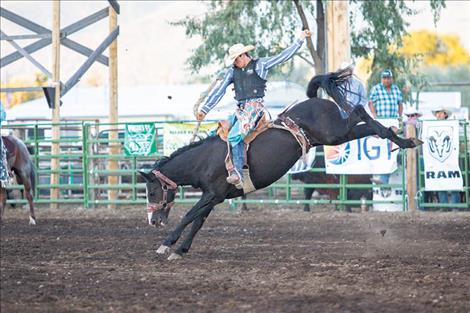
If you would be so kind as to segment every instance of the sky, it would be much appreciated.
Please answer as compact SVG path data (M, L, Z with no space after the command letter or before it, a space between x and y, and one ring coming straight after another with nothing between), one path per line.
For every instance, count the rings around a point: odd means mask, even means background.
M202 16L206 10L206 3L193 1L120 1L121 13L119 17L120 33L118 40L119 62L119 84L128 85L163 84L184 83L190 81L194 76L189 72L185 62L200 42L199 38L187 38L183 27L176 27L169 24L189 16ZM470 51L470 1L446 1L446 8L442 10L440 21L434 26L432 14L427 1L416 1L408 4L419 13L409 19L410 25L409 30L427 29L441 33L451 33L459 36L462 44ZM14 1L2 0L1 6L49 28L51 24L51 11L52 6L50 1ZM62 1L61 12L62 27L99 10L107 6L107 1ZM108 28L107 19L73 35L71 38L93 49L107 36ZM18 76L28 79L34 78L35 68L24 59L1 69L0 78L4 81ZM64 47L61 51L61 60L62 64L61 75L63 81L72 75L86 59ZM107 77L106 67L96 63L82 79L83 84L95 80L106 83ZM8 34L24 34L28 32L1 18L0 28ZM50 70L50 46L32 55ZM15 50L3 40L0 51L2 57ZM207 74L213 72L216 68L208 68L198 74ZM21 41L22 46L32 42Z

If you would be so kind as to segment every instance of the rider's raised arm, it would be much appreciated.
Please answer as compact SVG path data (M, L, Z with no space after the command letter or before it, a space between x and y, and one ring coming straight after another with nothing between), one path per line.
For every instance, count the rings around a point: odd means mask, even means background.
M223 80L214 88L208 96L208 97L204 105L202 106L201 111L205 113L206 114L219 102L225 93L226 92L226 88L232 83L233 83L233 68L229 68L224 76Z
M261 58L259 63L262 63L264 66L264 70L268 70L273 67L279 64L284 62L289 59L299 50L302 45L304 41L304 39L297 39L293 44L278 54L276 55L271 57ZM262 73L259 73L260 76L263 77Z

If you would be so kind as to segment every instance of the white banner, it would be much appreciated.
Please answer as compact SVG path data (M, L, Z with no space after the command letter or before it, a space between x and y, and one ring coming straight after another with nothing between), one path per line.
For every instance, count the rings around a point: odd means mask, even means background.
M326 169L326 174L386 174L393 173L397 168L397 161L398 149L392 152L397 146L390 141L373 136L367 137L355 140L336 146L324 146L324 153ZM394 119L377 120L386 127L398 126L398 121Z
M163 129L163 145L164 155L168 156L178 149L189 144L192 137L195 126L195 123L165 123ZM217 123L212 122L200 125L198 136L200 138L204 138L208 136L209 130L216 127Z
M391 188L383 187L379 187L378 188L376 184L373 190L373 201L389 201L385 203L373 203L373 211L384 212L399 212L404 211L403 195L403 191L402 187L395 187ZM397 171L390 175L389 182L391 184L402 184L402 172L401 168Z
M425 190L430 191L463 190L463 181L458 159L459 153L459 120L437 120L435 121L423 121L422 137L424 142L423 149L425 186Z

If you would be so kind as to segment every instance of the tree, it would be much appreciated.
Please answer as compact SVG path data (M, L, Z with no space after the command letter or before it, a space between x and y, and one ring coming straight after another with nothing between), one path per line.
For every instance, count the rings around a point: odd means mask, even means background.
M405 0L371 1L366 1L350 0L350 3L358 8L356 12L352 11L350 15L351 35L351 48L353 56L369 58L372 60L371 65L371 74L368 81L369 88L375 83L380 81L379 75L383 69L391 69L394 74L403 85L415 81L419 84L423 84L424 78L417 70L417 65L419 60L417 55L405 55L400 53L400 49L403 45L403 38L407 35L406 28L408 24L405 19L418 13L411 9ZM445 0L430 0L429 2L434 15L434 22L437 22L441 9L445 7ZM365 23L360 27L355 27L355 20L360 20Z
M307 39L308 55L304 52L296 55L314 67L316 72L320 73L324 71L325 26L323 4L322 0L314 2L302 0L284 1L264 1L260 0L246 1L228 1L212 0L209 5L209 11L201 18L186 18L173 24L186 27L186 35L190 37L201 36L202 42L188 61L192 71L196 72L203 67L210 64L221 64L229 47L237 42L246 43L253 43L257 45L257 55L262 56L273 55L283 50L297 37L300 29L315 29L316 39L315 45L311 38ZM315 19L315 25L310 25L307 15L316 12Z
M4 92L0 93L0 100L4 104L6 108L11 108L21 103L39 98L45 95L42 91L34 91L32 92L10 92L6 93ZM2 82L1 85L2 88L13 87L21 87L34 85L35 86L44 86L48 79L43 73L37 72L35 76L34 82L18 79L14 79L7 82Z
M423 65L428 66L436 65L437 66L452 66L470 64L470 55L461 44L459 39L456 35L440 34L425 30L412 32L403 38L403 46L398 52L406 57L412 57L416 55L422 56L423 60Z
M238 42L247 43L258 43L257 52L258 56L272 55L279 52L292 42L300 28L310 28L316 37L315 44L310 38L307 43L309 55L303 50L298 56L315 68L315 73L321 73L325 71L325 18L324 5L329 5L325 0L308 1L302 0L280 1L269 1L255 0L251 1L219 0L212 0L209 4L209 11L202 17L188 17L173 24L185 26L188 37L201 36L202 42L187 62L194 73L208 64L221 64L226 52L230 45ZM406 34L406 18L417 13L408 7L406 0L368 1L350 0L351 7L355 7L350 16L351 24L351 49L354 57L368 57L372 59L372 79L376 80L376 75L384 68L389 68L398 73L405 73L410 62L397 52L402 45L402 39ZM434 13L434 18L437 22L441 8L445 7L444 0L430 0L430 5ZM360 21L363 26L359 28L355 27L355 21ZM314 20L313 26L309 24L308 15Z

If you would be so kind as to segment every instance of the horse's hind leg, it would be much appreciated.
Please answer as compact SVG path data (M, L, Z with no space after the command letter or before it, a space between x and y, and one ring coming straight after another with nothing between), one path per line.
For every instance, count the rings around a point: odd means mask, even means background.
M397 144L401 148L413 148L423 143L415 138L405 139L398 136L391 128L387 128L371 117L365 110L362 106L356 106L354 110L354 114L358 114L365 123L380 137L384 139L388 139Z
M32 190L32 185L30 180L27 176L21 175L21 179L23 183L24 189L24 195L28 202L30 211L29 222L30 225L36 225L36 219L34 210L33 199L31 192Z

